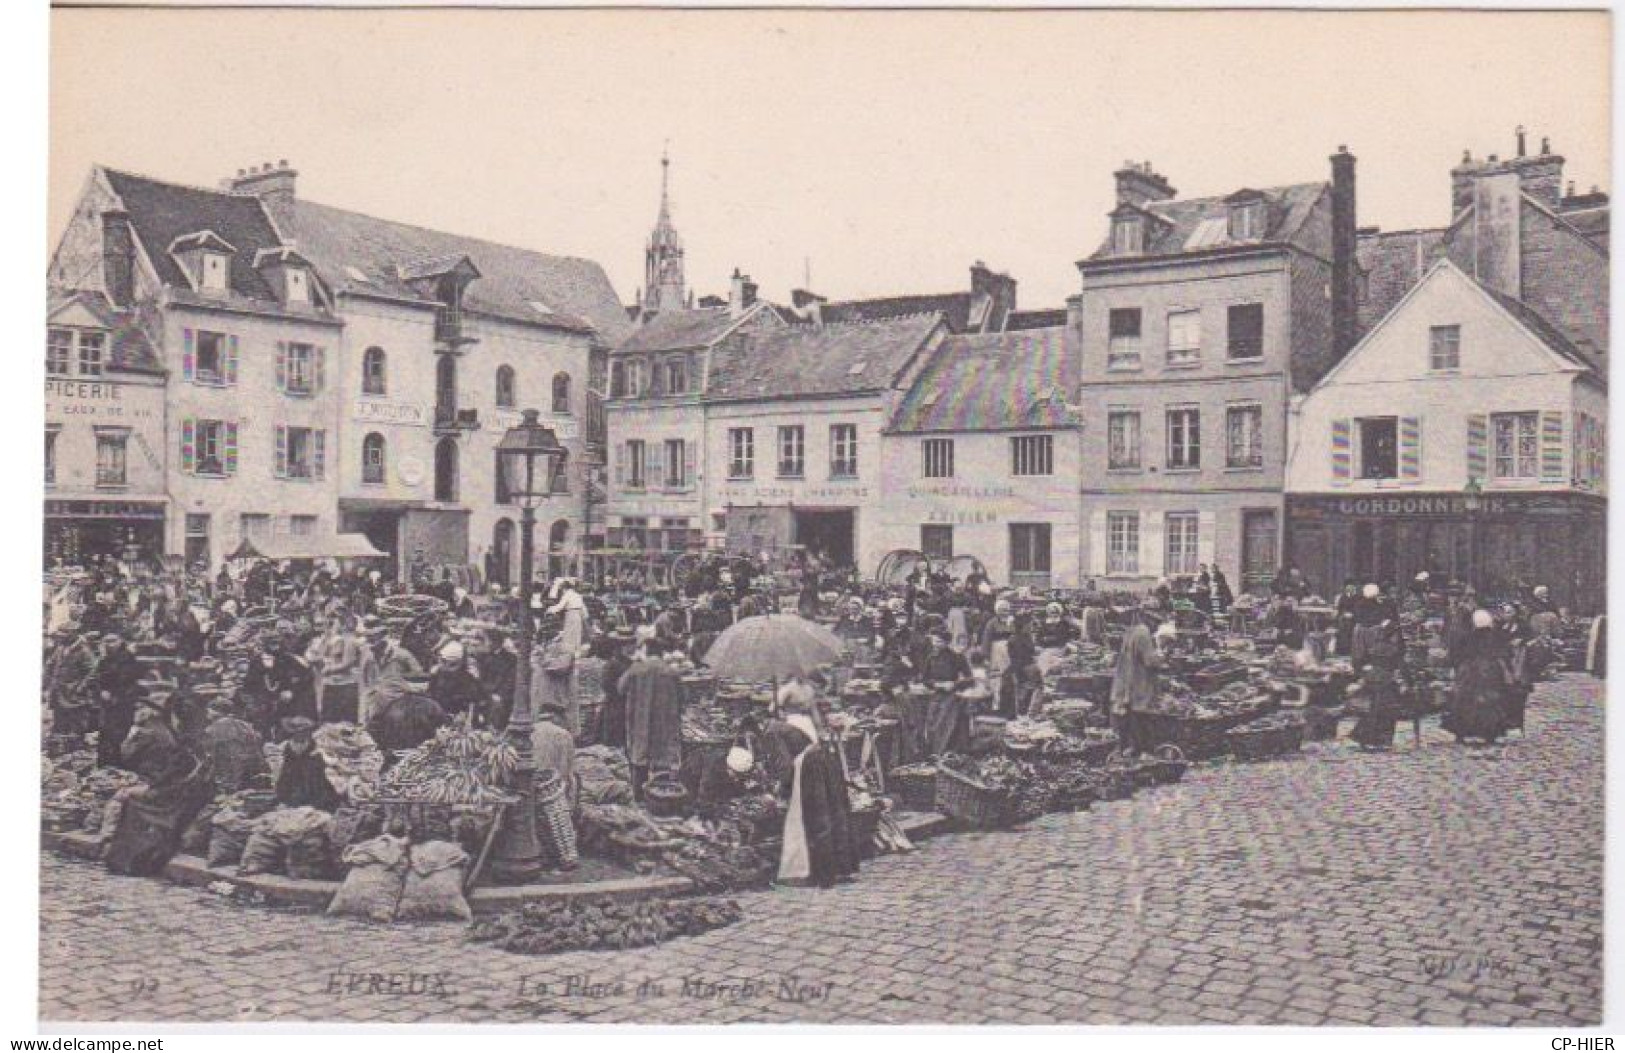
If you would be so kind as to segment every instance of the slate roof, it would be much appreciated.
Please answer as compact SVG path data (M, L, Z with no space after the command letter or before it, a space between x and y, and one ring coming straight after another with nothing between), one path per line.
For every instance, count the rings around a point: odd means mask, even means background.
M883 390L894 383L898 373L942 325L939 315L929 314L858 323L818 324L752 331L743 339L726 341L713 350L707 400L746 400L859 394Z
M1601 377L1606 377L1606 372L1602 363L1594 361L1556 327L1536 311L1523 302L1499 292L1478 281L1479 286L1549 348L1565 360L1596 372Z
M482 275L469 284L463 298L466 310L533 324L542 323L580 330L594 327L605 342L614 347L633 329L601 265L587 259L554 255L416 226L297 199L289 207L277 210L278 227L315 263L330 288L362 295L372 293L407 299L422 299L403 276L449 259L468 257ZM356 279L352 268L367 280Z
M1076 427L1081 422L1068 403L1074 398L1082 376L1075 331L1062 326L989 334L953 335L944 339L899 406L889 427L897 432L963 432Z
M1559 211L1559 215L1588 239L1606 251L1609 247L1609 241L1611 210L1607 203L1606 195L1586 195L1602 199L1599 204L1579 208L1567 207Z
M1268 208L1267 223L1263 236L1255 241L1231 242L1223 234L1214 241L1196 245L1189 244L1204 220L1228 218L1229 212L1228 199L1236 194L1148 203L1142 210L1163 221L1147 223L1145 252L1123 255L1114 253L1109 230L1101 245L1087 258L1089 262L1117 259L1137 259L1175 256L1190 252L1208 252L1261 243L1293 243L1319 198L1329 189L1326 182L1315 182L1260 190Z
M641 353L695 349L707 347L720 338L740 320L727 307L719 308L685 309L660 311L638 328L616 349L616 353Z
M160 376L164 374L161 359L138 314L134 310L116 308L99 290L53 290L48 294L47 307L49 316L75 301L92 314L109 332L106 371Z
M1384 317L1445 253L1443 228L1364 233L1357 240L1357 261L1365 276L1358 305L1358 321L1362 332L1368 331Z
M820 309L820 316L824 324L872 321L934 313L943 317L950 331L961 332L968 327L972 304L972 292L965 291L956 293L907 295L860 300L826 302Z
M131 225L165 286L189 289L193 286L178 263L168 251L177 239L209 230L234 248L228 277L231 291L248 299L277 304L277 294L252 265L257 252L281 245L277 232L256 198L163 182L110 169L102 169L109 184L130 216Z

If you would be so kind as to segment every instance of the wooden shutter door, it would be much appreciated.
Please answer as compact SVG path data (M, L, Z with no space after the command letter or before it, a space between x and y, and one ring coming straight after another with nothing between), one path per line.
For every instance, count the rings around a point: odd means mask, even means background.
M283 425L277 425L275 429L275 475L279 478L287 478L288 470L288 442L287 427Z
M196 347L196 335L194 330L190 328L183 328L183 378L188 381L195 379Z
M1486 481L1488 476L1488 416L1484 414L1469 414L1466 420L1466 471L1469 480Z
M313 366L313 382L312 387L313 393L319 393L324 390L325 382L325 347L317 347L312 350Z
M1352 455L1351 420L1345 419L1334 419L1331 423L1330 453L1331 461L1331 482L1333 486L1348 486L1352 475Z
M313 477L318 480L325 479L325 429L317 429L312 432L312 455Z
M626 452L626 443L615 443L614 450L614 482L618 487L624 485Z
M684 461L683 468L683 484L686 488L695 484L695 455L694 444L689 443L685 440L683 444Z
M288 384L288 344L280 340L277 344L276 357L276 383L279 391L286 391Z
M1399 473L1402 480L1414 482L1420 480L1422 475L1422 420L1417 417L1402 417L1399 422Z
M1565 475L1565 450L1564 413L1560 411L1543 411L1541 417L1540 446L1540 475L1542 482L1563 482Z
M239 352L239 341L237 336L233 335L227 338L225 356L223 366L224 382L229 385L235 385L238 380Z
M238 467L238 422L226 422L223 426L223 441L224 445L223 456L224 473L229 476L236 474Z

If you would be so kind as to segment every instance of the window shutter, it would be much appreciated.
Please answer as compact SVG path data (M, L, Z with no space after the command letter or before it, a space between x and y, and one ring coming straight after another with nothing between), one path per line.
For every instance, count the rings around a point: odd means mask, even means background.
M1199 510L1198 515L1197 559L1199 564L1211 566L1216 562L1216 513L1212 510Z
M1466 469L1469 480L1486 481L1488 473L1488 416L1484 414L1469 414L1466 423Z
M1140 513L1141 540L1139 570L1141 575L1150 576L1163 576L1167 571L1165 541L1165 517L1163 513Z
M683 484L686 488L695 484L695 457L694 444L685 441L683 445L684 458L683 473Z
M278 390L286 392L288 381L288 346L286 342L280 340L277 344L276 359L276 382Z
M224 380L227 385L236 385L238 378L239 348L239 341L236 335L227 336L225 355L223 366Z
M1399 473L1402 480L1414 482L1420 480L1422 473L1422 420L1417 417L1402 417L1399 422Z
M1565 476L1564 449L1565 444L1564 415L1563 411L1543 411L1541 415L1541 462L1540 474L1543 482L1562 482Z
M1333 486L1348 486L1352 472L1351 420L1345 419L1334 419L1331 423L1331 473Z
M1103 510L1090 512L1089 521L1089 573L1093 576L1104 576L1107 571L1107 513Z
M314 478L320 480L325 478L325 429L317 429L312 432L312 461Z
M196 459L196 424L194 418L188 417L183 419L181 431L181 469L183 473L190 474L195 473Z
M277 425L275 431L275 464L274 468L276 477L281 478L287 477L288 471L288 440L287 427L283 425Z
M312 350L313 366L313 393L319 393L325 389L325 347L317 347Z
M237 474L238 464L238 423L233 421L223 424L223 462L225 474L231 476Z
M196 335L194 330L190 328L183 328L183 379L190 381L195 378L195 361Z
M615 459L614 468L614 481L617 486L624 485L625 471L626 447L624 443L617 443L614 448Z

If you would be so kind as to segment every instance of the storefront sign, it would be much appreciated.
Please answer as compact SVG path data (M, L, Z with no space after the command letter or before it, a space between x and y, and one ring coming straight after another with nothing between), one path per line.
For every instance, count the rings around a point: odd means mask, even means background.
M427 407L422 404L368 400L356 400L354 407L353 418L357 423L409 426L429 426L430 419Z
M911 500L929 497L950 498L1006 498L1015 496L1015 489L1010 486L969 486L946 484L937 486L921 486L908 488L906 494Z
M52 378L47 380L45 389L47 419L59 416L90 417L94 419L124 422L156 419L155 406L160 396L158 388L146 388L153 393L149 401L153 405L134 405L126 399L126 385L112 382Z
M46 518L148 519L162 520L164 516L164 506L156 502L49 500L45 502Z
M1469 511L1466 498L1458 494L1413 495L1388 496L1288 497L1290 511L1301 515L1362 518L1460 518L1473 515L1496 516L1565 508L1563 495L1521 494L1486 494L1479 498L1477 511Z
M984 525L997 523L1000 517L993 511L970 509L961 509L933 508L927 512L924 522L932 524L975 525Z
M849 502L868 499L869 493L868 488L850 488L833 486L800 488L788 487L764 487L755 488L728 488L721 492L722 501L734 504L759 504L782 501L790 503L826 500Z

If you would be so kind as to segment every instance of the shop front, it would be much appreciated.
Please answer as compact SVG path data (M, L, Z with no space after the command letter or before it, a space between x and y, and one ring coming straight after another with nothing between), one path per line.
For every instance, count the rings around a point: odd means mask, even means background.
M1483 596L1504 596L1539 584L1550 587L1554 602L1579 614L1598 613L1605 606L1606 501L1584 493L1493 493L1408 493L1401 495L1287 495L1287 558L1299 567L1318 591L1333 592L1346 580L1402 585L1424 570L1434 577L1471 583Z
M80 566L92 559L106 557L142 562L161 560L164 548L165 504L162 500L87 500L58 499L45 501L44 555L46 566Z

